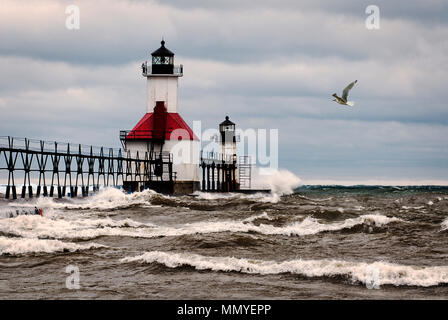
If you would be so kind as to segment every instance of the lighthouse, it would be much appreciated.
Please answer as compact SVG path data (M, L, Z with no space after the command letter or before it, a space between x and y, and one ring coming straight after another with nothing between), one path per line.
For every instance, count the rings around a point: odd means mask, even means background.
M226 116L224 121L219 125L219 129L221 137L221 151L223 156L228 160L236 162L237 153L236 149L236 145L237 137L235 134L235 123L229 120L229 116Z
M227 180L231 182L232 186L231 186L230 190L236 191L239 187L237 169L237 152L236 143L239 138L235 133L235 123L229 120L229 116L226 116L224 121L219 124L219 128L221 139L221 150L223 161L233 164L229 168L231 169L226 172L228 176Z
M165 47L165 41L161 40L161 47L151 53L151 63L146 62L142 63L142 74L146 79L146 112L131 131L120 131L120 138L124 147L126 155L135 158L147 157L154 160L154 165L149 168L149 181L145 182L128 180L124 181L124 187L132 191L146 187L160 191L178 194L188 194L200 189L199 164L200 141L180 115L178 109L178 79L183 76L183 66L174 64L174 53ZM131 162L127 171L133 172L146 169L133 167Z

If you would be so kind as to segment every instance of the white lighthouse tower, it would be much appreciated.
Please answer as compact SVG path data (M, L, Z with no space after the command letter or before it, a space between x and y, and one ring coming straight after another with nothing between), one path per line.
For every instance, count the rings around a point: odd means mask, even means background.
M174 66L174 53L165 47L165 41L161 40L161 47L151 54L152 58L151 65L146 62L142 64L142 75L147 78L147 98L146 113L133 129L121 135L126 154L135 157L138 151L140 157L146 153L159 156L168 155L172 161L172 170L175 176L173 192L179 194L188 194L200 189L199 174L199 161L200 141L178 113L178 79L183 76L183 65ZM152 185L157 186L156 181ZM148 186L151 188L151 181Z
M168 113L178 113L178 78L183 76L183 66L174 66L174 53L169 50L165 47L165 41L161 40L161 47L152 53L152 65L149 67L146 61L142 66L143 76L147 77L147 113L152 113L157 101L163 101Z

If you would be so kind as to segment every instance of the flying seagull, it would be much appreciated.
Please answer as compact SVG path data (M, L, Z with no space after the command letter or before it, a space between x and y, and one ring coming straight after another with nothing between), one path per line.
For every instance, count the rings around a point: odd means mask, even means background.
M336 93L335 92L332 96L336 98L334 99L332 100L335 101L338 103L343 105L354 106L354 102L352 101L347 101L349 91L350 91L357 82L357 80L355 80L355 81L351 83L343 90L342 97L338 97Z

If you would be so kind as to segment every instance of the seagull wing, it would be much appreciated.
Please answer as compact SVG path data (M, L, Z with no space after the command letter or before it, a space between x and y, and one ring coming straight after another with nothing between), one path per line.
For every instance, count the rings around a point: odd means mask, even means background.
M349 84L343 91L342 96L342 100L343 98L346 102L347 100L349 91L351 90L357 81L356 79L355 81Z

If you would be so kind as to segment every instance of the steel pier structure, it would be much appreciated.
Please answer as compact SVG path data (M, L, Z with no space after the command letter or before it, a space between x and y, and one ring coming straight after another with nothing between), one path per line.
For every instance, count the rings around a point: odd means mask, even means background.
M237 181L237 164L236 157L214 152L210 152L206 153L201 151L200 164L202 171L202 181L201 185L202 191L213 192L234 192L239 190L239 184Z
M123 187L126 191L139 191L148 188L163 192L170 192L177 175L172 169L172 154L161 154L153 152L138 153L132 157L129 153L124 155L120 149L89 146L79 144L61 143L50 141L37 140L2 136L0 140L0 180L7 179L5 199L18 199L16 179L23 179L20 197L56 197L61 198L67 195L71 197L88 196L90 191L97 192L101 186ZM123 181L130 182L123 185ZM32 185L36 186L35 192Z

